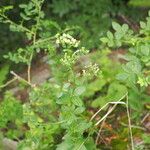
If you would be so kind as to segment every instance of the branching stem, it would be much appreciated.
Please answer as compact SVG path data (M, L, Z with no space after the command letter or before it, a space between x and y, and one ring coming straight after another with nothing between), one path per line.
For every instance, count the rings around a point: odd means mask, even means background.
M36 87L34 86L36 85L32 84L23 78L18 75L13 71L10 72L10 73L15 76L16 80L17 78L18 80L23 82L31 86L32 87Z

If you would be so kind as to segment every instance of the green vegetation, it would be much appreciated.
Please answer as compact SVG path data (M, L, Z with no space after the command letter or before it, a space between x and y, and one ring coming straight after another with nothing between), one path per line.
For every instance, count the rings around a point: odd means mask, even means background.
M140 21L139 26L137 22L147 13L147 9L143 8L143 13L139 12L142 6L150 6L145 2L141 3L137 0L132 1L125 0L121 1L117 0L100 0L96 2L89 0L82 1L74 0L54 0L50 1L38 0L33 0L29 1L23 0L19 2L0 2L1 6L0 11L0 31L1 35L0 58L1 63L0 74L0 148L5 150L9 146L13 146L9 143L3 141L6 139L16 143L15 149L20 150L104 150L141 150L150 148L149 126L150 94L149 88L150 82L150 11L146 20Z

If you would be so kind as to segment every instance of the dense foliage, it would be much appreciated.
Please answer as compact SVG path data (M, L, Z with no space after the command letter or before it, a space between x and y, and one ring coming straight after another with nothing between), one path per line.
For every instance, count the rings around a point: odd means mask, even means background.
M0 20L2 28L0 32L5 35L1 39L3 43L0 48L6 50L1 53L0 61L2 61L0 73L0 88L1 92L0 115L0 134L1 138L0 148L4 149L3 139L7 138L17 142L17 150L24 150L92 150L101 149L126 150L128 149L135 150L149 149L150 139L147 132L150 128L143 124L145 123L148 117L150 94L149 95L150 73L150 45L149 41L150 37L150 11L146 20L141 21L138 32L132 25L124 15L126 15L135 20L135 24L147 11L137 18L134 18L140 9L132 6L140 5L143 6L148 5L146 2L140 3L138 1L100 0L95 3L90 0L81 1L59 0L48 1L40 0L29 0L31 1L15 2L11 3L1 2L2 6L0 10ZM46 64L50 75L45 80L39 81L46 73L41 73L38 82L34 80L34 76L38 73L33 71L37 62L41 59L45 60L42 69ZM122 17L126 24L121 24L114 22L118 16ZM26 96L21 98L17 92L18 90L26 91ZM10 34L9 38L5 34Z

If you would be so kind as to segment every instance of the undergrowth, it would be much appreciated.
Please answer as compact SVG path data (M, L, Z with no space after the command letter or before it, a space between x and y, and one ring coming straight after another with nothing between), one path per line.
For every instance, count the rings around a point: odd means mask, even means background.
M4 24L8 24L11 31L21 33L28 42L25 46L20 47L4 56L4 58L19 66L26 66L27 70L27 77L25 78L14 71L10 71L12 79L5 83L6 75L9 69L7 65L0 73L1 75L0 86L5 92L0 107L0 125L2 138L6 137L18 142L17 150L23 150L27 149L34 150L48 150L52 149L63 150L83 150L110 149L106 142L101 142L102 129L106 126L106 135L110 133L113 134L110 142L114 150L138 149L141 147L146 147L149 142L149 138L144 131L141 134L142 144L138 146L135 143L134 136L136 137L141 126L138 122L145 108L149 109L148 103L149 101L149 96L147 92L147 88L150 83L149 69L150 63L150 45L149 41L150 37L150 12L146 22L140 22L141 29L139 33L135 33L125 24L121 25L115 22L112 23L113 32L108 31L106 37L100 38L104 44L103 49L91 53L83 44L80 40L76 38L76 27L69 27L62 29L56 22L46 18L42 8L44 0L32 0L28 3L19 5L21 11L20 15L21 19L18 23L13 21L7 15L8 11L13 9L12 5L0 8L0 21ZM46 54L47 59L46 63L49 65L51 75L49 79L40 85L32 83L32 77L31 73L33 60L41 53ZM7 87L18 80L18 88L22 88L28 90L28 99L24 102L15 97ZM119 125L109 127L112 119L107 119L119 106L122 110L124 119L119 119ZM119 48L125 46L126 50L125 54L118 53L113 61L111 48ZM63 16L66 12L62 12L59 16ZM112 129L118 126L123 128ZM54 12L58 13L56 7ZM131 109L131 115L129 107ZM109 125L107 126L106 121Z

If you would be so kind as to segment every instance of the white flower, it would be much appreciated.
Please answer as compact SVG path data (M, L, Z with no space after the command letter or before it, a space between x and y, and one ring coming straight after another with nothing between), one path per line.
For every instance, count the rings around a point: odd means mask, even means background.
M95 63L95 64L90 63L89 65L85 66L85 68L86 69L82 70L84 76L93 76L91 75L97 76L100 72L100 70L98 64Z
M70 35L65 33L62 34L62 35L57 38L56 43L58 44L62 44L62 46L64 46L68 45L74 47L78 47L80 42L81 41L79 41L75 39Z

